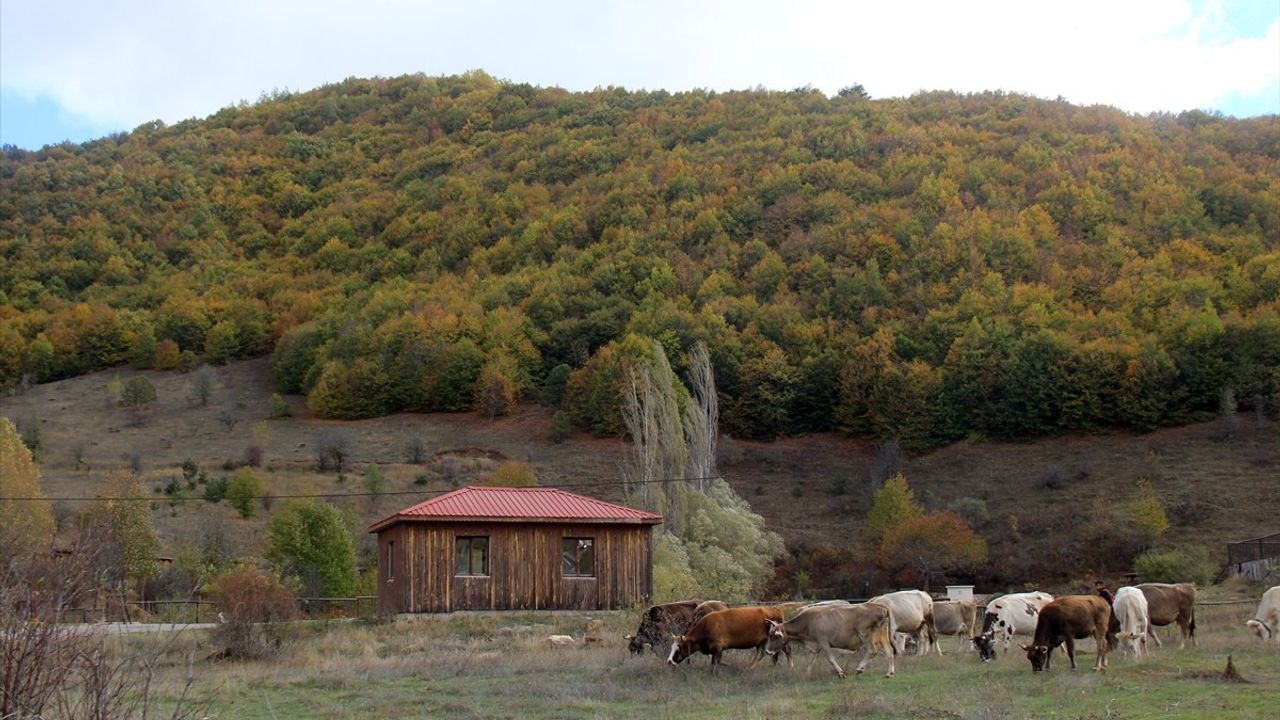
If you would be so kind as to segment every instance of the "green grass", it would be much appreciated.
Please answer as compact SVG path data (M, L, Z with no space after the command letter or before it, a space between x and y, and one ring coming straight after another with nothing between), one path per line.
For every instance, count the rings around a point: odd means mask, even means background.
M897 678L884 678L884 658L874 659L865 675L838 680L821 659L808 674L809 655L798 654L795 671L765 663L746 671L747 653L729 653L728 665L714 675L701 655L673 670L652 654L630 657L621 638L635 619L632 613L594 614L607 620L607 642L601 646L548 647L543 638L558 633L580 635L587 615L474 615L382 624L336 624L313 626L285 655L272 662L194 664L195 694L210 697L208 717L252 719L341 717L542 718L770 718L774 717L945 718L1274 718L1280 705L1280 642L1264 647L1234 622L1202 626L1200 648L1179 650L1173 641L1142 664L1113 653L1106 674L1093 673L1091 653L1079 657L1081 668L1072 672L1061 655L1049 673L1035 674L1017 652L985 665L946 642L947 657L899 658ZM171 698L187 673L186 659L210 649L207 640L192 638L176 650L158 685ZM1248 684L1236 684L1203 677L1222 672L1228 651ZM851 655L839 658L848 667Z

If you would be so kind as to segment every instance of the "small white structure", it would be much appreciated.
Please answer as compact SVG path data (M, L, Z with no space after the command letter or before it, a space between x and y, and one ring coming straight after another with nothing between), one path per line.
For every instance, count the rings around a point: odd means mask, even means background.
M970 585L946 585L947 597L949 601L965 601L973 599L973 590L974 586Z

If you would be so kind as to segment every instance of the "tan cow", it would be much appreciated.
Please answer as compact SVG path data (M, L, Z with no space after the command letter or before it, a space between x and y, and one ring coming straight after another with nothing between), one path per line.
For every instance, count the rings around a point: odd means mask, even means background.
M894 657L896 653L891 638L890 627L891 619L888 607L877 603L854 605L845 603L808 607L786 622L771 621L765 651L771 655L788 650L792 642L798 642L813 653L822 652L840 678L845 678L845 672L837 662L832 652L833 648L852 651L863 650L855 673L862 674L873 652L884 652L889 660L889 670L885 677L891 677L896 673Z
M970 599L953 601L934 601L933 606L933 618L936 635L954 635L960 638L960 650L973 647L969 636L976 628L976 602Z
M1153 628L1159 626L1165 626L1175 622L1180 626L1182 637L1181 647L1184 648L1188 639L1196 646L1195 631L1196 627L1194 609L1196 592L1194 584L1188 583L1171 584L1155 583L1144 583L1136 586L1146 598L1148 607L1150 627L1149 633L1159 647L1163 645Z
M904 590L874 597L867 602L877 602L888 607L891 614L891 633L902 633L904 638L894 635L894 646L901 653L905 643L905 636L919 633L922 637L922 641L919 645L919 654L927 654L936 641L934 626L932 597L923 591L915 590Z

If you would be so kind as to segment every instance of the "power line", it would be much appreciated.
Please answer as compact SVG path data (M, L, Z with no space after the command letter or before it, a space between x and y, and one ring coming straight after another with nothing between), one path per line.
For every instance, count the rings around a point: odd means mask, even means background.
M0 502L43 501L55 502L62 501L74 502L79 501L145 501L168 502L191 501L213 502L201 496L140 495L142 496L72 496L50 497L0 497ZM263 495L253 496L258 499L266 497L273 499L331 498L347 498L412 495L419 496L446 494L454 489L437 489L375 492L319 493L299 494ZM701 481L723 479L723 475L699 477L659 478L645 480L624 481L618 480L585 483L552 483L538 487L554 489L604 487L621 487L634 485Z

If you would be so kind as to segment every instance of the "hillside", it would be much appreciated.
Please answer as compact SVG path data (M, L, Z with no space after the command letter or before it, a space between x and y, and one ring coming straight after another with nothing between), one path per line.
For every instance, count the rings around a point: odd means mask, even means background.
M193 499L172 502L160 489L182 475L181 463L192 459L211 477L230 475L224 463L239 464L247 447L263 438L254 423L268 422L271 429L261 471L271 495L365 492L360 479L369 463L376 463L388 480L387 495L332 500L351 511L361 527L423 497L485 476L504 458L530 463L542 482L606 499L622 500L616 483L625 445L579 432L562 444L552 443L549 410L526 405L510 416L489 421L477 414L406 414L349 422L325 421L309 415L299 397L289 398L298 416L267 421L273 383L264 360L221 367L207 407L192 399L190 374L149 371L159 395L140 426L112 402L106 388L116 373L97 373L37 386L24 394L0 398L0 415L40 429L42 481L49 496L91 497L112 470L136 465L157 498L152 512L169 554L195 544L211 523L221 524L237 552L258 553L268 512L241 520L229 506L200 501L201 485L185 493ZM1204 546L1219 561L1225 542L1275 532L1280 500L1275 492L1280 453L1276 424L1250 414L1138 436L1124 433L1067 436L1020 444L957 443L900 464L928 508L947 509L963 498L981 499L987 519L974 524L993 546L989 567L973 579L988 587L1067 581L1094 572L1128 569L1103 562L1125 535L1108 514L1131 499L1139 478L1150 479L1173 524L1165 542L1177 546ZM784 537L791 553L777 581L786 589L796 568L807 569L816 588L856 595L864 584L884 581L860 559L858 537L868 506L868 486L884 459L873 444L823 434L768 443L722 439L720 469L739 493ZM343 482L334 472L316 473L314 447L326 432L348 439L352 457ZM407 463L406 448L414 439L422 440L424 463ZM58 502L54 508L65 523L84 502ZM1012 533L1008 517L1018 517L1019 536Z
M875 101L854 86L832 98L810 90L670 93L603 89L583 94L509 83L471 72L463 76L349 80L306 93L277 95L171 127L156 123L94 142L28 152L7 148L0 159L0 387L54 381L109 367L168 369L272 355L276 389L304 396L314 414L334 419L464 410L528 413L518 397L560 406L577 426L606 437L617 432L617 384L629 362L643 361L642 336L659 339L679 372L684 351L698 340L708 344L723 397L723 427L736 437L758 439L825 433L897 442L915 452L963 440L1007 440L1201 422L1230 406L1276 414L1280 402L1280 126L1274 117L1240 121L1196 112L1144 117L1015 95L933 93Z

